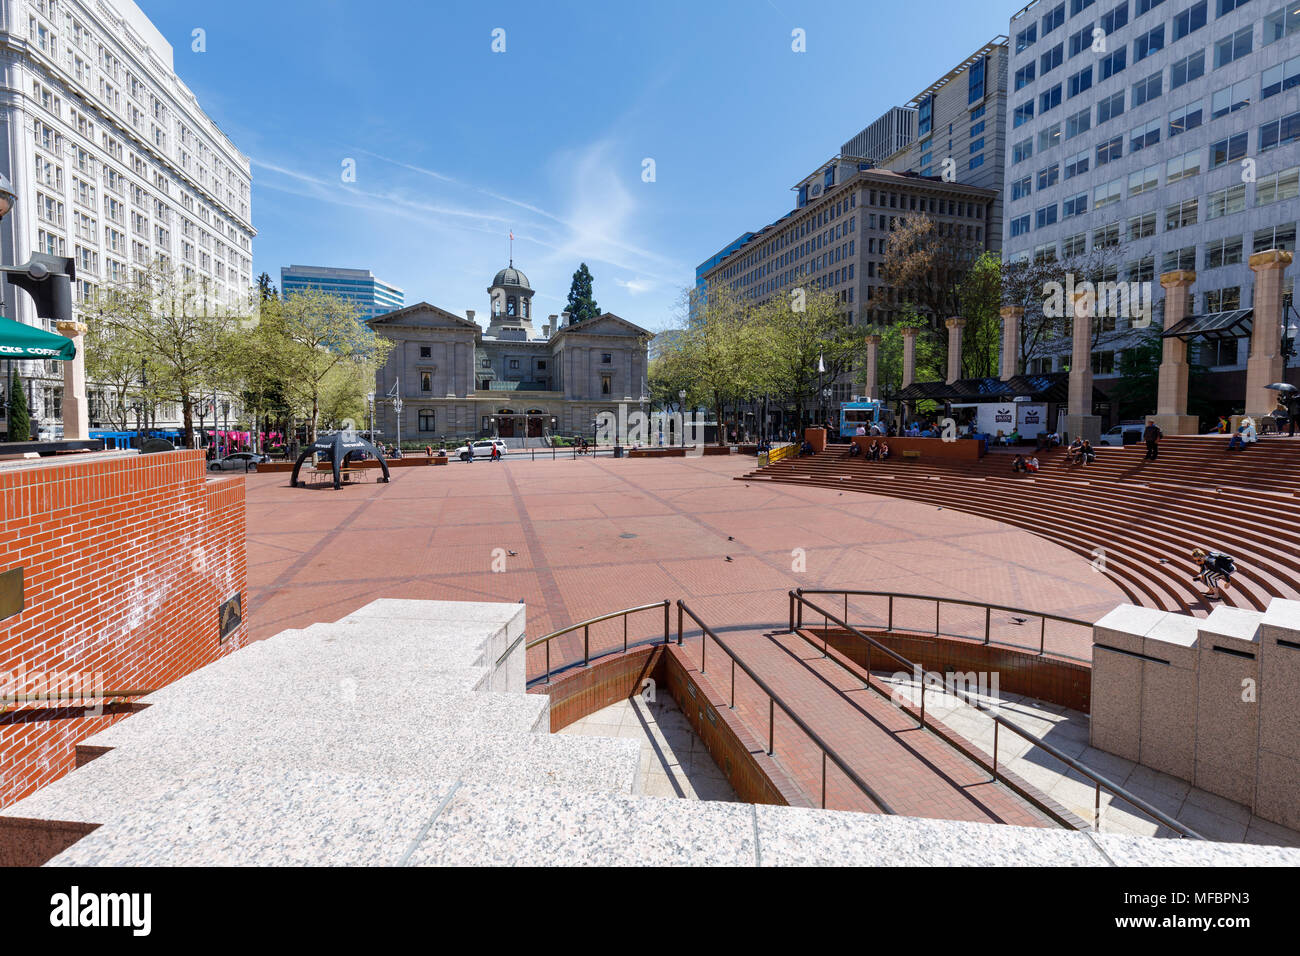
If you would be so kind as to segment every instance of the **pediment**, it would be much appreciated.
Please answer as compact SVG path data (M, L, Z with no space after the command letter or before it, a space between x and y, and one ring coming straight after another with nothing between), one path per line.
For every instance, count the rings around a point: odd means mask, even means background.
M481 328L478 324L467 319L425 302L421 302L398 310L377 316L369 320L368 324L378 332L386 328L414 328L447 329L476 332L481 332Z

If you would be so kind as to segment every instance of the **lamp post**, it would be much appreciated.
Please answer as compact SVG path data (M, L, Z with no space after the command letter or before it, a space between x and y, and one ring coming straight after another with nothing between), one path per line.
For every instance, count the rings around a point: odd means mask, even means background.
M193 413L199 417L200 423L200 431L198 437L198 442L196 447L202 448L205 444L205 436L204 421L210 410L209 403L205 400L199 400L193 407Z
M374 421L375 391L367 392L367 404L369 416L369 427L368 440L373 443L374 439Z

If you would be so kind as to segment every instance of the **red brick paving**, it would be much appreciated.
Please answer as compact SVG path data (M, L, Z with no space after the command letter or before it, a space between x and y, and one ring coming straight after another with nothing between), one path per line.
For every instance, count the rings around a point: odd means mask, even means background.
M763 636L787 621L787 590L796 587L843 587L962 597L1095 620L1123 600L1120 591L1085 560L1030 534L978 517L917 503L827 489L732 481L753 465L747 456L690 459L593 459L395 469L391 484L289 489L285 474L247 477L249 592L245 616L254 640L315 622L333 621L378 597L527 603L529 638L623 607L682 597L701 618L733 642L744 658L900 812L1042 825L1041 816L903 715L792 636ZM821 756L794 725L777 714L777 755L819 803ZM738 710L759 739L767 739L767 699L741 675L738 679ZM866 809L870 803L833 765L828 772L828 806ZM899 626L933 627L933 603L899 601L895 613ZM592 655L622 646L622 622L615 620L591 628ZM664 634L661 610L632 617L628 637L635 641ZM852 622L881 619L884 603L861 597L849 603ZM554 643L553 663L581 658L582 631ZM944 627L982 624L982 610L945 609ZM1089 640L1078 635L1051 649L1087 658ZM493 549L509 550L504 573L493 571ZM529 652L529 675L542 672L543 651ZM835 599L819 598L829 609L844 609ZM793 570L799 550L806 569ZM1023 642L1037 645L1037 627Z

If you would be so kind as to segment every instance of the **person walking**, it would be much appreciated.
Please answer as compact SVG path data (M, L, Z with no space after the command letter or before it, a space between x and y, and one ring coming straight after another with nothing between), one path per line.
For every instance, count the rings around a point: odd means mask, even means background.
M1230 587L1230 575L1235 572L1235 559L1225 553L1199 548L1195 548L1192 553L1193 559L1200 568L1199 572L1193 576L1193 580L1201 580L1209 590L1202 595L1209 600L1219 600L1222 596L1222 591Z
M1158 445L1160 440L1163 436L1162 431L1153 421L1149 421L1146 426L1143 432L1143 439L1146 445L1146 451L1145 460L1154 461L1158 459Z
M491 448L490 461L494 463L501 460L501 454L499 446L494 443Z

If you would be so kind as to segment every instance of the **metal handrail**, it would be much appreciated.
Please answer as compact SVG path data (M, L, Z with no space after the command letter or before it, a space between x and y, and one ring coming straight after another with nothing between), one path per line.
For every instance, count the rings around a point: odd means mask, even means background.
M1103 788L1177 833L1183 838L1206 839L1199 834L1175 820L1160 810L999 714L972 699L955 685L944 688L994 721L994 743L992 767L993 783L999 780L997 761L998 731L1001 726L1019 735L1031 745L1041 748L1053 757L1092 780L1096 786L1094 813L1094 829L1100 830L1100 795ZM877 648L905 665L910 673L919 673L917 665L826 610L803 597L803 588L789 591L792 607L797 603L799 607L799 625L802 626L802 607L806 605L815 612L868 643L867 674L871 673L870 660L871 648ZM925 680L920 680L920 726L925 729ZM809 589L808 593L841 593L828 589ZM883 692L868 681L868 686L884 696ZM935 733L956 749L956 745ZM972 757L983 766L982 761Z
M550 659L550 642L556 638L580 629L584 631L584 657L582 666L589 666L591 659L590 655L589 632L591 625L619 617L623 617L623 652L627 653L628 645L627 617L632 614L657 608L662 608L664 616L664 631L663 644L669 643L670 635L670 601L666 599L662 601L612 612L580 622L550 633L525 645L525 651L544 644L546 648L546 664L545 683L550 683L551 668Z
M849 767L829 745L785 704L771 688L728 647L726 643L693 612L680 598L676 603L678 610L678 646L683 642L683 614L689 615L702 631L700 675L706 675L705 662L706 637L711 637L731 659L731 702L728 709L735 710L735 668L737 664L769 697L769 744L767 752L769 756L774 756L774 725L775 707L779 705L782 711L822 750L821 807L826 808L826 774L828 757L884 813L892 815L896 813L883 798Z
M1048 620L1080 626L1092 630L1092 623L1082 620L1044 612L1030 611L1020 608L973 600L926 595L872 590L799 588L790 593L811 594L844 595L846 616L849 595L889 598L887 625L886 630L893 631L893 610L895 598L935 602L935 637L941 636L940 623L940 610L942 603L981 608L985 609L984 644L991 645L991 610L1012 612L1023 615L1039 617L1041 621L1039 655L1045 654L1045 633ZM791 601L791 630L795 627L795 602ZM1084 660L1071 655L1059 654L1058 656L1073 660ZM1020 647L1008 643L1008 647Z

